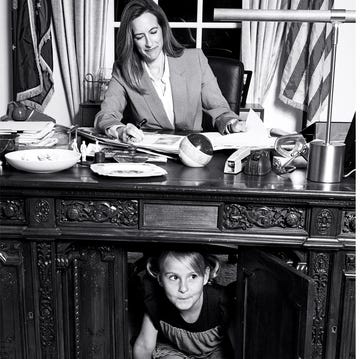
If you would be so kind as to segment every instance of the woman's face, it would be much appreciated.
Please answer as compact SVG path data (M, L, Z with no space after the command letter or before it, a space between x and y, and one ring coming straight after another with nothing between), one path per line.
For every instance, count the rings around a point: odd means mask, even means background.
M203 286L208 282L209 274L209 270L207 267L205 277L195 272L191 266L183 260L179 260L172 256L168 256L164 260L161 266L161 273L158 279L160 284L164 289L166 295L170 302L181 312L189 312L201 308L202 302Z
M132 21L132 28L134 43L140 54L145 62L150 63L154 61L158 58L162 51L163 47L163 37L162 30L158 22L157 18L152 14L147 12Z

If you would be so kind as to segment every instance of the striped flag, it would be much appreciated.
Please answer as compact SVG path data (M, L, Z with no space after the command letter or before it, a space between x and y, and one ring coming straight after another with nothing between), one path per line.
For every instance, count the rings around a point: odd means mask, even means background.
M51 0L19 0L13 2L13 6L16 11L17 17L15 32L15 45L14 88L16 96L16 100L30 107L42 112L49 101L54 91L53 70L53 59L51 29L51 17L52 15Z
M308 125L319 120L322 111L327 102L331 81L330 77L331 63L331 24L321 23L294 23L289 23L284 50L284 68L281 80L279 98L286 104L306 112L306 120ZM316 10L328 10L332 8L334 0L291 0L291 9L305 10L309 9Z

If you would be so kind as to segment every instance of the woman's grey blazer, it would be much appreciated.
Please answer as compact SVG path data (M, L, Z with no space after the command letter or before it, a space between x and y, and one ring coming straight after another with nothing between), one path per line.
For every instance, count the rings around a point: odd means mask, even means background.
M142 87L146 90L146 94L140 94L129 87L122 77L118 68L114 66L113 72L105 98L101 105L101 110L95 117L95 127L103 133L107 128L121 123L125 106L129 106L130 118L125 120L135 123L144 119L148 121L144 128L153 129L165 129L183 131L202 131L203 110L209 114L215 126L220 133L224 133L227 122L233 118L240 118L229 107L219 88L217 81L201 49L186 49L181 57L168 57L174 112L175 127L170 123L160 99L146 71L144 71L141 81Z

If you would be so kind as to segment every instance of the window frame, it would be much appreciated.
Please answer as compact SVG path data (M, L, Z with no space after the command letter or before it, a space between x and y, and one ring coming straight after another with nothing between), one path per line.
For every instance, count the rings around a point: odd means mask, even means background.
M241 23L229 22L207 22L203 21L203 5L205 0L197 0L197 8L196 21L190 22L185 21L183 22L169 22L171 28L177 29L185 28L196 29L196 48L202 48L203 30L208 29L241 29ZM105 67L111 68L115 58L115 29L119 28L121 22L117 21L114 21L115 0L109 0L108 16L107 37L106 46ZM158 0L152 0L157 3L158 3ZM239 39L239 47L240 45L241 39Z

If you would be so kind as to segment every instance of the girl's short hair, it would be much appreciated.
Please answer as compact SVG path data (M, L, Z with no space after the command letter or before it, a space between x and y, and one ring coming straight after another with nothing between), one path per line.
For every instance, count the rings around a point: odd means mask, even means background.
M165 260L170 257L174 258L189 265L196 273L202 276L205 276L206 268L210 268L209 280L213 280L218 274L220 269L220 264L218 259L215 255L207 254L203 254L199 252L187 251L180 251L168 250L161 252L160 256L150 257L147 262L147 271L152 277L156 278L160 273L161 275L162 266Z
M144 70L143 69L140 55L134 45L134 42L132 30L132 21L147 12L153 14L157 19L162 30L163 38L163 50L166 55L173 57L178 57L182 55L184 48L174 37L167 18L163 10L152 0L131 0L126 5L122 13L120 27L117 33L116 61L115 64L119 68L124 79L129 87L142 94L146 91L140 87L140 80Z

